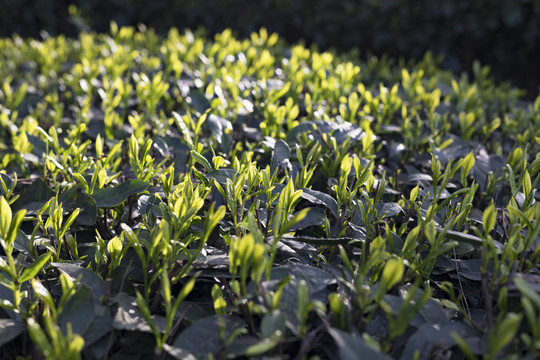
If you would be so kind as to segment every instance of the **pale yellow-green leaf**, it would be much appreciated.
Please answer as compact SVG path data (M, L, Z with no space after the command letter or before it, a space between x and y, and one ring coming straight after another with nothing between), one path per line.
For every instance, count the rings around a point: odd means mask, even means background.
M425 224L424 233L429 243L432 245L435 243L436 237L436 230L435 225L433 219Z
M523 191L526 197L530 194L532 187L532 185L530 175L528 171L526 169L522 177L522 183Z
M388 290L401 281L404 273L404 266L402 260L393 258L393 259L388 260L384 267L381 278L381 282Z
M7 239L9 233L9 229L11 222L12 216L12 212L9 204L6 199L2 196L0 196L0 236L2 236L2 238Z
M412 189L410 193L410 197L409 198L411 202L412 202L416 201L419 191L419 187L418 185Z
M122 241L120 240L118 236L115 236L108 242L107 247L107 251L113 256L115 256L121 252L123 247Z
M492 232L496 222L496 217L495 206L493 202L491 202L491 203L486 209L483 213L482 220L483 220L484 232L486 235Z
M503 320L494 328L490 334L491 342L490 351L490 355L493 356L498 353L514 339L521 323L522 315L511 312L507 313Z
M475 158L473 153L471 152L464 158L463 165L463 171L465 176L467 176L473 167L475 163Z

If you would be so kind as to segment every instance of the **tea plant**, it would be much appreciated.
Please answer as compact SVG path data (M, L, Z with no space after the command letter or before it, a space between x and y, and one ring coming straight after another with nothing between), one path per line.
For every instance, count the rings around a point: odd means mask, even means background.
M15 37L0 40L0 73L5 75L0 86L0 344L2 357L89 358L235 358L239 357L324 358L500 358L534 357L540 349L539 236L537 193L540 165L540 96L532 104L519 101L520 91L490 78L488 69L476 64L472 75L457 76L443 69L429 53L418 63L380 58L359 59L357 54L342 54L287 44L263 28L246 40L236 39L229 29L210 39L201 31L180 33L173 28L165 38L151 30L111 25L111 34L81 34L78 38L50 37L42 41Z

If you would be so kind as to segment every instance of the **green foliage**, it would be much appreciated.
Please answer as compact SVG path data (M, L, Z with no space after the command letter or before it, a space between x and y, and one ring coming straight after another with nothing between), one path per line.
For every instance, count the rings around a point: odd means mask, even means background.
M537 44L540 39L540 4L536 1L497 0L474 2L466 0L443 0L436 3L426 0L412 2L403 0L387 0L383 2L368 0L351 1L318 0L315 4L306 0L276 0L263 3L243 0L214 0L211 6L194 1L155 0L151 3L142 1L120 0L106 3L98 0L73 0L48 9L46 0L4 0L0 9L0 36L9 36L16 32L23 37L39 37L44 29L50 34L68 34L72 36L91 30L101 32L108 31L110 22L114 20L126 24L142 24L163 34L173 26L192 28L204 26L212 36L226 28L231 28L242 37L249 37L252 30L264 27L283 36L291 42L301 39L324 49L332 48L345 49L357 48L364 52L420 59L427 50L448 55L447 66L458 71L465 69L489 81L486 70L477 71L477 66L471 66L475 58L490 65L498 76L510 78L528 86L529 90L537 92L539 50ZM119 50L107 68L113 76L118 74L133 57L133 52ZM164 54L165 65L163 70L174 72L178 76L184 69L175 54ZM345 66L340 83L358 69ZM151 87L159 83L152 74L143 81ZM269 45L274 38L268 37L259 43ZM495 124L495 120L485 127L487 132ZM111 66L114 60L119 66ZM41 56L49 55L44 51Z
M112 24L110 34L81 34L76 40L53 36L44 41L0 38L0 72L3 76L0 109L0 335L1 357L12 358L38 350L46 358L163 357L184 358L353 356L362 351L375 358L431 358L442 352L457 357L514 357L538 352L540 301L538 294L540 211L536 193L540 167L540 98L530 104L519 101L519 90L495 83L480 66L472 79L443 71L429 53L421 62L396 65L386 58L361 61L353 54L321 53L298 44L289 47L276 35L262 29L246 40L237 40L228 29L211 39L189 31L181 34L173 28L166 37Z

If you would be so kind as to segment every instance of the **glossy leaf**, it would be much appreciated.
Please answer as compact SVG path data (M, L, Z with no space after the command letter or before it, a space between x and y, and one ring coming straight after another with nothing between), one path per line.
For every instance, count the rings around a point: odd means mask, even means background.
M58 202L61 203L64 210L71 212L77 208L81 211L75 219L75 223L84 226L91 226L95 224L97 219L97 204L93 197L80 190L80 188L75 187L59 195Z
M383 216L385 218L394 216L402 212L403 212L403 208L396 203L392 202L388 202L390 203L378 204L377 207L377 211L379 215L379 216Z
M289 159L291 155L291 151L287 143L282 140L278 140L275 144L273 149L270 167L271 173L274 173L278 169L290 169L290 163Z
M339 212L338 204L336 200L332 197L326 193L310 189L302 188L302 198L312 203L323 205L327 207L336 218Z
M150 185L148 182L139 180L130 180L126 182L119 185L98 190L93 193L92 196L95 201L98 208L106 208L113 207L117 205L122 204L129 196L138 194L145 191Z
M228 179L232 181L235 176L239 175L239 173L233 169L216 169L218 170L213 170L207 173L206 176L213 179L222 185L226 185Z
M51 265L70 277L72 281L74 281L81 277L80 279L81 283L87 286L91 289L94 296L99 297L105 293L105 283L99 275L94 272L90 270L73 263L57 263L51 263Z

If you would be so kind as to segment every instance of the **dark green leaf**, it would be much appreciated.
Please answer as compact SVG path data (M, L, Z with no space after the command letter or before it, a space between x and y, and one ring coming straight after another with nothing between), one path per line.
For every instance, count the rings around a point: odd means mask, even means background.
M13 245L15 249L23 253L28 253L29 249L30 240L28 236L21 230L19 229Z
M135 297L131 297L124 293L121 293L115 298L119 306L114 319L113 325L116 330L138 331L152 333L152 330L144 318L141 312L137 306ZM155 315L152 318L153 322L159 331L164 332L166 328L166 321L164 317Z
M307 213L303 219L296 223L291 226L290 231L294 231L306 228L312 226L322 225L324 222L325 214L325 210L320 208L309 207Z
M448 230L445 233L446 238L460 242L464 242L476 246L482 246L483 240L478 237L468 233L459 232L459 231ZM498 242L494 241L493 244L498 248L502 248L502 244ZM442 232L443 230L442 228L436 227L437 232Z
M208 180L203 173L198 170L194 167L193 166L192 170L195 176L206 186L210 185Z
M244 324L239 318L231 316L212 316L198 321L183 331L175 340L171 347L180 353L191 354L197 359L207 358L211 353L215 359L223 346L220 334L220 327L224 327L224 332L226 337L230 336L235 330L244 326Z
M202 305L195 302L184 300L179 306L177 310L177 314L185 314L184 317L185 320L191 322L195 322L209 316L213 314L214 309L212 308L211 310L207 308L205 309ZM227 270L228 268L228 259L227 261Z
M323 205L327 207L336 218L338 217L339 210L337 202L334 198L327 194L319 191L303 188L302 189L302 195L301 193L302 198L312 203Z
M428 196L427 197L427 200L433 200L435 197L435 192L434 188L431 186L420 190L420 194L424 197ZM438 195L440 200L447 199L450 195L450 194L447 189L442 189L439 187L436 188L437 195Z
M309 288L311 293L314 298L322 294L324 299L316 299L319 300L326 301L328 293L329 293L328 288L336 284L336 280L334 276L329 272L319 268L305 264L296 264L291 267L291 272L294 276L297 281L303 279L309 284Z
M95 201L98 208L106 208L113 207L117 205L122 204L129 196L137 194L145 191L150 185L148 182L139 180L130 180L126 182L114 187L105 188L94 192L92 195Z
M422 307L419 311L419 315L429 324L439 324L448 321L448 318L442 306L437 302L430 298Z
M417 328L425 324L440 324L448 321L447 316L440 304L439 304L432 299L428 299L418 310L418 313L412 315L409 321L409 325ZM405 302L404 295L398 296L388 294L384 295L384 300L388 305L394 315L398 315ZM425 294L423 292L417 289L415 296L415 301Z
M235 170L233 169L216 169L218 170L213 170L207 173L205 177L211 178L218 182L219 184L224 185L227 183L227 180L231 180L232 182L233 178L239 173Z
M212 114L211 114L206 118L206 123L209 127L212 134L215 136L218 143L222 145L224 138L224 129L232 130L232 125L230 121Z
M272 174L278 169L283 169L287 168L290 172L291 168L291 164L289 160L291 153L290 149L287 143L282 140L278 140L275 144L272 154L270 168Z
M156 216L162 216L161 210L158 205L163 201L154 194L150 195L141 195L137 202L137 208L140 214L149 214L151 213Z
M379 204L378 203L376 207L378 214L379 217L383 215L384 218L391 217L396 215L403 211L402 207L398 205L399 204L392 202L388 202L390 203Z
M485 149L482 149L475 157L475 164L472 170L472 174L475 179L477 184L479 184L481 192L485 189L487 181L488 173L492 172L496 178L502 175L502 171L504 167L506 162L501 156L495 155L489 155Z
M308 134L321 142L322 140L321 134L326 134L334 136L336 138L336 142L340 145L344 143L348 137L353 141L360 141L365 134L359 126L348 122L320 121L304 121L288 132L287 137L288 140L292 140L302 133Z
M76 225L91 226L96 223L97 215L97 204L93 197L90 196L84 192L79 187L75 187L59 195L58 202L62 204L63 209L68 212L71 212L77 208L81 211L75 220Z
M324 238L314 237L301 235L299 236L284 236L281 238L291 241L296 241L308 243L314 245L322 246L333 245L344 245L357 246L361 248L362 240L349 237L329 238Z
M481 281L482 277L482 270L481 272L482 262L477 259L470 259L468 260L462 260L458 263L459 275L467 279L475 281Z
M57 262L53 262L51 265L70 277L72 281L76 281L80 275L81 277L80 282L85 285L89 287L92 291L93 295L97 297L104 295L105 291L105 283L99 275L92 271L88 269L81 267L77 264L65 262L61 263Z
M14 339L24 332L26 328L25 324L20 320L0 319L0 348Z
M523 280L531 290L536 292L540 295L540 275L529 273L515 273L512 277L514 281L508 284L508 289L511 290L520 289L516 284L516 281L518 278L521 279L517 281L521 285L523 285ZM525 287L521 286L522 290L525 290ZM529 291L524 291L525 294ZM539 304L540 306L540 301Z
M197 360L197 357L196 357L192 354L185 351L179 348L171 346L165 343L163 346L164 350L171 356L176 359L181 360Z
M29 185L23 188L19 198L12 204L12 210L14 211L22 209L26 209L28 215L32 215L38 210L51 198L56 195L55 194L40 177Z
M201 114L202 114L208 110L211 106L211 105L207 98L205 97L204 93L199 90L195 88L191 88L189 93L189 97L187 100L194 108L195 110Z
M454 248L455 252L457 256L461 256L466 255L472 253L475 249L475 248L471 243L463 242L463 241L458 243L460 244Z
M134 331L135 332L124 332L121 340L122 348L119 352L123 359L152 359L154 355L154 351L156 344L155 337L150 333ZM112 357L116 359L116 356Z
M0 275L0 280L3 280L0 284L0 304L5 301L6 302L10 304L12 304L14 299L13 296L13 292L7 287L5 286L7 285L4 281ZM12 310L13 308L11 306L8 308L1 306L0 305L0 310L2 310L6 312L13 320L19 320L20 315Z
M428 186L425 184L428 184L433 180L431 175L418 172L413 172L408 174L406 173L398 175L398 179L399 181L409 185L414 185L412 186L419 184L422 186Z
M354 336L351 334L335 328L331 328L327 330L334 340L336 344L340 360L359 360L363 359L376 360L389 360L390 357L375 349L367 345L362 338L358 336Z
M479 143L469 142L465 142L458 137L451 136L453 142L449 146L442 150L438 149L434 150L434 154L443 166L447 164L451 160L457 160L455 159L463 158L472 151L474 152L479 150L481 148Z
M455 333L456 334L463 338L469 338L477 335L476 331L462 323L454 322L446 322L438 325L426 324L422 325L407 341L401 357L402 360L415 358L417 352L420 356L416 359L432 359L434 351L444 351L457 344L451 334Z
M68 322L70 323L74 333L83 335L86 331L94 319L95 315L94 304L92 300L92 289L86 286L82 286L77 289L74 295L70 298L64 307L58 318L58 323L63 330L66 331ZM102 334L105 335L106 331Z
M107 306L99 305L94 304L95 315L92 321L86 330L82 335L85 341L85 346L91 345L97 342L103 338L104 334L109 334L113 329L113 317L111 313L111 308Z
M286 329L286 318L280 310L275 310L263 316L261 323L260 331L263 338L269 338L275 336L275 333L284 334Z

